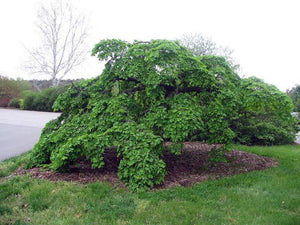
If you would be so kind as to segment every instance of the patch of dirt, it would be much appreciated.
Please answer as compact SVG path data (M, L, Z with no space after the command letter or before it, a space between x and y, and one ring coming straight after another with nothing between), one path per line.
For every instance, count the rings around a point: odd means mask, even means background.
M279 165L278 161L273 159L246 152L235 150L226 153L227 163L221 162L217 166L213 166L208 160L210 148L219 147L197 142L184 142L184 148L181 155L176 156L167 151L164 155L163 160L165 161L166 165L167 174L163 183L155 187L159 189L163 188L167 188L175 186L188 186L209 179L215 179L241 173L249 172L255 170L263 170L272 167L276 167ZM120 159L118 158L115 149L111 149L104 152L105 166L100 169L93 169L89 160L82 158L71 166L70 171L62 173L59 173L41 168L34 168L26 170L20 168L15 171L13 175L19 175L30 174L33 178L45 179L55 181L69 181L82 183L86 183L98 181L103 182L110 182L113 186L122 187L126 187L119 179L117 175L118 167ZM166 143L165 146L168 147L171 143Z

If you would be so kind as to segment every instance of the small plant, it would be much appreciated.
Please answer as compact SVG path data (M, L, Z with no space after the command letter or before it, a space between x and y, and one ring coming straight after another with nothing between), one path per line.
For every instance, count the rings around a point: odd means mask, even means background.
M225 162L225 163L227 162L227 158L225 156L224 151L219 151L221 150L215 147L211 149L209 153L209 162L213 164L215 166L220 162Z

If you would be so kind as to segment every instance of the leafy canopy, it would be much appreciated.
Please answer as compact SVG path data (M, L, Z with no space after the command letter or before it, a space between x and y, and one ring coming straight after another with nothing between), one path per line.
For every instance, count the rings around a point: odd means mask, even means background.
M196 57L188 50L177 42L164 40L153 40L149 42L136 41L132 43L114 39L104 40L97 44L93 50L93 55L106 62L105 68L101 76L72 86L67 92L59 96L54 106L56 110L62 111L61 115L57 120L49 122L44 129L40 140L33 150L31 158L31 166L49 164L50 168L57 170L63 170L79 158L83 156L90 160L94 168L100 168L104 166L103 152L112 147L116 147L118 155L121 159L118 172L119 177L134 191L144 191L163 181L166 173L165 164L161 157L165 149L164 142L172 141L171 152L179 155L181 143L185 141L201 141L209 143L217 143L226 145L236 138L235 123L240 120L243 107L239 93L241 80L233 71L223 57L207 56Z

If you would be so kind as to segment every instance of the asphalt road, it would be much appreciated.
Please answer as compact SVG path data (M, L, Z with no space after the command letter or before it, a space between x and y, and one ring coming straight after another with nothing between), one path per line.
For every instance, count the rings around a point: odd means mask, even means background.
M0 108L0 161L19 155L24 152L31 150L38 141L41 133L42 128L44 127L47 122L58 117L60 113L41 112L20 110L6 109Z

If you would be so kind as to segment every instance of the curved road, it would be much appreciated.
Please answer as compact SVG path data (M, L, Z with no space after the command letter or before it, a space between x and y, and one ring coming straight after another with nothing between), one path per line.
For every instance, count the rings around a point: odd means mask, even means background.
M57 113L45 112L30 111L20 110L6 109L0 108L0 162L11 157L19 155L24 152L31 150L35 144L39 139L42 129L48 121L56 118L61 114Z

